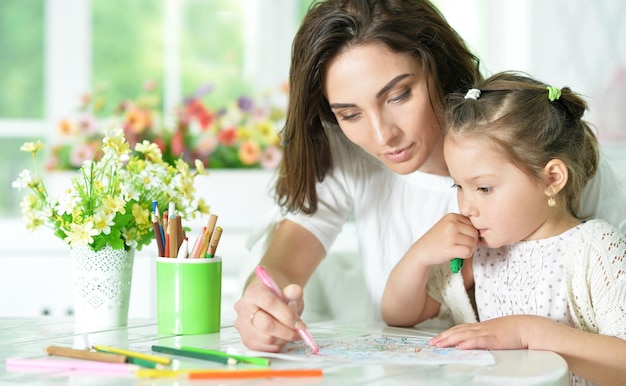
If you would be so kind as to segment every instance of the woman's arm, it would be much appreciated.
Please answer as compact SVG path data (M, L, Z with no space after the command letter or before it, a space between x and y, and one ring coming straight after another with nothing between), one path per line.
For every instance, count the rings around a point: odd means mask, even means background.
M557 322L545 317L525 315L518 315L495 318L481 323L458 325L438 335L431 340L431 344L440 347L449 347L454 346L461 349L528 349L550 351L556 352L566 360L571 371L580 376L596 384L620 384L626 377L626 341L616 337L586 332Z
M269 273L283 291L285 297L289 300L289 304L278 298L267 288L258 281L253 272L248 278L243 296L235 303L235 310L237 314L234 325L241 335L242 341L247 347L254 350L273 351L279 351L288 341L297 340L299 336L295 329L296 323L301 322L298 316L302 313L304 307L302 289L326 254L323 246L313 234L303 227L289 220L283 220L273 234L267 249L260 263Z
M415 243L411 247L394 268L389 277L383 295L381 306L382 317L386 324L397 326L411 326L438 315L440 304L429 296L426 289L431 266L446 263L454 257L467 258L471 257L478 241L478 233L466 217L452 213L446 215ZM471 270L461 270L467 285L472 285Z

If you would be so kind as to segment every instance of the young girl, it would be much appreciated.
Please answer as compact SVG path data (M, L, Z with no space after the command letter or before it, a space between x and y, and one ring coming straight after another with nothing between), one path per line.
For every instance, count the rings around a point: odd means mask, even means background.
M457 193L460 215L448 215L443 221L449 224L448 240L441 246L455 248L460 257L468 257L463 274L465 280L473 283L479 323L458 325L432 338L431 344L441 347L500 349L533 349L555 351L565 358L572 372L572 384L584 384L588 381L603 384L617 384L626 378L626 236L604 220L589 219L579 206L581 191L597 170L599 154L596 138L582 117L586 109L586 103L568 88L560 90L516 73L500 73L488 79L465 94L450 95L444 154ZM422 257L422 264L441 264L441 257ZM465 296L466 304L461 307L451 301L448 306L468 310L469 298ZM404 278L394 271L388 283ZM386 289L394 292L401 283L395 282ZM472 322L475 316L467 314L464 322ZM387 320L393 322L392 314L388 314ZM454 286L450 278L447 285Z

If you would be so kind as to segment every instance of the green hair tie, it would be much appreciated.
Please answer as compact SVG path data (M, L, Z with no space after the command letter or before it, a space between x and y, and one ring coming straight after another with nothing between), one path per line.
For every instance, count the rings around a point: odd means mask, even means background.
M545 87L548 91L548 99L552 102L559 99L561 95L561 89L555 87L549 86Z

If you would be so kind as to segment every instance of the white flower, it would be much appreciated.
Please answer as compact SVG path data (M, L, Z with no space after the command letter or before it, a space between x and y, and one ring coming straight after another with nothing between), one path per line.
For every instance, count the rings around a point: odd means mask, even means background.
M12 183L12 187L14 188L18 188L20 191L22 188L26 188L30 186L28 185L33 181L32 176L30 170L26 169L24 169L19 175L17 179Z
M99 208L93 216L93 221L95 229L104 234L108 235L111 231L111 227L115 224L114 220L115 214L113 213L106 213L104 207Z
M60 195L53 209L60 215L67 214L71 214L74 207L79 204L79 197L75 196L72 192L68 190L64 194Z

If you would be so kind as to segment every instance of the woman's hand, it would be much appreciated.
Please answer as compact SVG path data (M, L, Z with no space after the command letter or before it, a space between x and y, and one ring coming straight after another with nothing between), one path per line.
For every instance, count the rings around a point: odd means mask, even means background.
M526 326L537 323L541 323L543 318L534 316L522 315L495 318L479 323L457 325L437 335L430 340L431 345L439 347L455 347L461 349L496 349L500 350L509 349L528 349L528 341L525 337L527 332Z
M234 325L240 334L242 343L251 350L274 352L279 352L287 342L300 339L295 326L306 327L299 317L304 307L303 302L303 290L299 285L291 284L283 289L283 295L287 301L279 298L268 288L259 282L254 282L247 287L242 298L237 301L234 307L237 314Z

